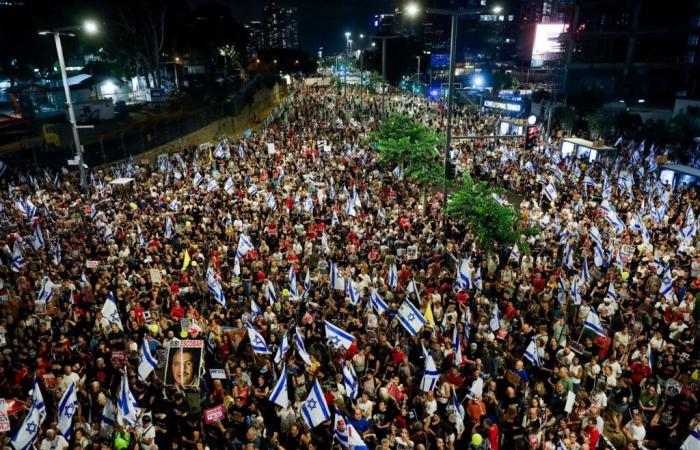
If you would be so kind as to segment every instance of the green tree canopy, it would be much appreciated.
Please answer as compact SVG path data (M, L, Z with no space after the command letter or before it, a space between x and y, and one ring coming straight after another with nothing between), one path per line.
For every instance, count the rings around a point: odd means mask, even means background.
M479 239L480 246L485 249L491 249L496 244L507 246L511 246L517 242L524 251L528 251L527 243L519 241L521 235L536 235L540 231L536 228L523 227L519 213L515 208L501 204L496 198L506 192L502 189L490 187L486 181L475 183L469 175L465 175L458 190L453 193L447 209L447 214L452 217L463 220L469 225Z
M400 166L406 176L423 187L442 182L444 178L444 171L437 148L443 145L443 140L434 130L420 123L415 122L412 118L398 114L394 114L387 119L380 130L372 136L377 143L377 149L381 162L390 167Z

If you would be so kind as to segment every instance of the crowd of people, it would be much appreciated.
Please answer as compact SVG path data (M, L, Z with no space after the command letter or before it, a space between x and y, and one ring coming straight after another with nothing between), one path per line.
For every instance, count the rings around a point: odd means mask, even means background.
M695 214L700 208L695 189L667 187L656 178L653 145L623 144L617 157L595 162L562 155L557 142L540 140L532 147L486 139L455 143L452 155L459 171L512 192L493 200L519 208L522 224L537 229L515 245L482 246L465 218L443 216L440 194L424 196L418 184L381 161L370 136L382 126L382 113L405 114L442 132L446 124L444 103L414 96L373 96L365 92L295 86L273 117L250 135L159 156L155 162L135 159L90 174L90 194L82 194L74 174L6 169L0 180L0 398L0 424L5 448L74 449L388 449L559 450L699 448L697 328L700 270ZM458 134L490 134L499 118L457 108L454 119Z

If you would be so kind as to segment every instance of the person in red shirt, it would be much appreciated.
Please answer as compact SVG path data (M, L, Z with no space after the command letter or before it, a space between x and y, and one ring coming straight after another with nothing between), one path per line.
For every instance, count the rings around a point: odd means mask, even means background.
M170 316L174 319L179 320L185 317L185 309L182 305L181 307L179 300L175 300L173 305L170 310Z
M483 420L484 427L488 434L488 439L492 450L499 450L499 429L497 424L493 423L491 419L487 418Z
M645 379L649 378L653 373L651 367L650 369L648 358L645 356L641 358L641 361L637 361L630 365L630 369L632 372L631 378L634 384L639 384Z

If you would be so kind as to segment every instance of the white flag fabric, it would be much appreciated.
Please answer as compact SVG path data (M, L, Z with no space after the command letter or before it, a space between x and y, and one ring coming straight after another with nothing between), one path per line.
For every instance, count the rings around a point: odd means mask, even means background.
M380 316L381 314L387 311L388 307L387 303L380 297L376 288L372 288L371 291L370 300L371 304L377 312Z
M351 400L357 398L358 392L358 385L357 376L355 371L350 361L346 361L342 369L343 378L346 394Z
M243 257L250 251L254 249L252 242L249 237L242 233L241 233L239 237L238 245L237 250L237 256Z
M494 304L492 314L489 323L490 329L494 332L498 331L500 328L499 310L497 304Z
M139 364L138 369L138 376L140 381L145 381L150 374L157 366L157 360L154 359L151 353L149 345L148 340L144 337L141 348Z
M667 298L671 297L673 294L673 280L671 276L670 267L667 266L664 270L661 285L659 290L659 294Z
M38 382L35 377L33 385L30 411L25 418L20 428L16 430L11 440L12 446L17 450L27 450L31 448L37 437L40 428L47 415L46 409Z
M432 357L426 352L424 352L425 360L425 366L424 373L423 377L421 381L420 388L422 391L429 392L433 391L439 378L439 374L436 367L435 363Z
M288 276L289 290L292 296L294 297L298 297L298 289L296 277L296 273L293 265L290 265L289 275Z
M78 406L78 401L75 389L75 384L71 382L69 386L65 391L59 402L57 427L61 434L68 440L71 438L73 429L72 424L72 420Z
M315 380L307 398L301 408L301 414L309 428L314 428L330 418L330 412L327 404L320 384L317 379Z
M332 324L327 321L324 321L325 327L326 338L332 346L336 350L342 347L346 350L350 347L355 339L353 335L350 334L338 327Z
M139 420L140 410L130 389L125 367L125 372L122 377L119 395L117 403L117 423L124 427L139 427Z
M213 267L209 266L206 273L206 281L209 292L211 293L215 300L225 308L227 307L227 304L222 286L219 280L215 276Z
M281 345L278 348L276 353L274 357L274 362L279 365L282 361L284 357L289 349L288 335L286 334L285 334L282 341Z
M399 321L412 336L418 333L427 322L425 318L415 306L408 300L405 299L398 311L397 317Z
M682 444L679 450L700 450L700 429L696 428L696 429L692 431Z
M123 326L119 314L114 296L112 292L110 292L106 299L101 311L104 318L111 324L109 325L116 323L119 329L123 331Z
M397 288L398 284L398 275L397 268L395 264L392 264L389 269L388 279L388 283L391 288L395 290Z
M277 382L275 386L270 395L269 400L283 408L288 407L289 403L288 389L287 380L288 378L286 370L286 366L284 366Z
M312 365L308 352L306 351L302 336L299 334L299 330L297 329L294 335L294 340L296 345L297 353L302 360L303 360L306 365Z
M270 351L263 336L248 322L246 322L247 329L249 338L253 349L256 354L270 354Z
M342 447L351 450L368 450L368 447L352 424L347 421L340 413L336 413L335 417L334 434L335 439L339 442Z
M605 337L606 335L604 330L602 327L600 319L596 312L591 308L584 322L584 329L588 329L592 331L598 335Z
M523 357L529 360L534 366L541 367L541 362L535 341L533 336L530 342L523 355Z

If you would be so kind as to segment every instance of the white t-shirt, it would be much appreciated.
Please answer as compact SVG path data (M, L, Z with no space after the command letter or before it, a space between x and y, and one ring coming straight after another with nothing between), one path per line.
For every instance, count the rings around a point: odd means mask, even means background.
M67 449L69 445L63 436L59 435L55 435L57 436L52 440L44 439L40 446L40 450L62 450Z
M642 442L646 435L646 431L644 425L636 426L633 421L629 421L625 427L625 428L632 436L637 442Z

